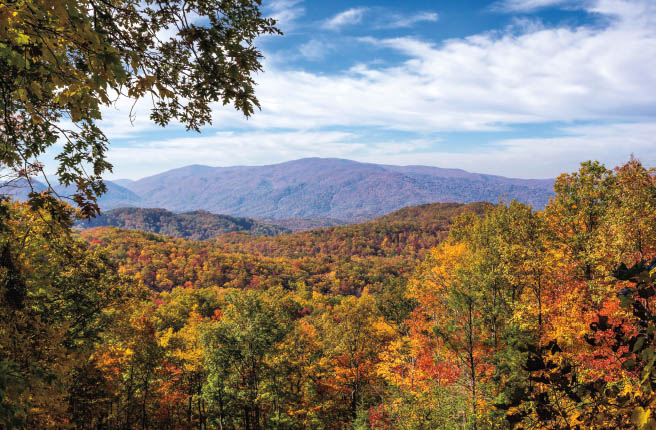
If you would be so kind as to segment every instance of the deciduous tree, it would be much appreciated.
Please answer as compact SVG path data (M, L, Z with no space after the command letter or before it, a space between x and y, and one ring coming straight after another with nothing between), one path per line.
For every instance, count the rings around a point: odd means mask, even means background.
M64 185L74 185L77 189L72 198L88 216L98 211L94 197L105 190L101 176L112 167L106 160L108 141L98 124L102 117L102 108L124 97L136 102L145 98L152 100L151 120L163 126L175 120L194 130L211 121L212 103L232 104L247 117L260 105L254 93L254 73L261 69L261 52L253 45L257 36L278 33L273 19L263 18L260 9L261 0L176 0L163 2L152 0L17 0L0 2L0 166L28 179L30 174L42 168L37 159L59 140L64 147L56 157L59 162L58 177Z

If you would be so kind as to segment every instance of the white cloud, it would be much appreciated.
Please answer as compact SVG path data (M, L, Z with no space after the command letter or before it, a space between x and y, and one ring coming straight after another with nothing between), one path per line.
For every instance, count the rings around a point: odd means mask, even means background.
M220 138L191 137L157 155L160 142L112 152L117 170L125 163L139 173L133 153L145 154L143 160L161 160L155 171L207 159L208 164L264 163L308 156L344 156L382 162L431 164L518 176L552 176L564 169L574 170L579 160L597 158L614 166L633 152L653 165L656 129L652 122L656 108L656 3L649 0L597 0L586 10L609 17L606 26L546 27L526 21L519 27L448 40L438 44L413 38L363 39L359 42L374 50L392 50L405 56L407 60L395 64L370 62L356 65L340 73L316 73L283 67L275 57L264 64L265 72L256 76L258 97L263 108L247 121L231 108L217 105L214 111L215 128L241 129L236 136ZM383 130L417 132L432 135L443 132L501 130L513 124L584 122L626 124L566 129L571 136L548 139L519 139L499 142L475 153L431 152L426 147L418 153L384 142L379 143L377 149L389 144L388 156L366 151L377 143L364 144L366 131ZM133 132L124 126L126 115L122 108L122 118L115 112L105 115L117 135L123 137ZM137 115L136 132L149 128L147 109ZM332 135L334 128L356 128L360 135ZM305 56L321 55L321 45L306 46ZM207 145L204 150L192 146L198 139ZM419 142L404 142L419 151Z
M572 172L578 170L580 162L591 159L599 160L609 168L624 164L633 153L647 166L656 166L656 122L646 122L644 123L627 123L604 125L592 125L568 127L562 130L570 135L560 137L544 138L508 139L480 147L475 152L467 151L441 151L402 153L381 156L373 153L358 158L362 161L395 164L414 164L461 168L468 171L526 178L543 178L554 177L563 172Z
M651 34L653 34L653 26L656 19L656 3L652 0L597 0L589 5L588 11L594 13L615 17L622 20L626 27L633 26L641 28L645 31L651 29Z
M325 42L320 40L315 39L311 39L311 40L303 44L298 48L302 56L309 60L320 60L324 58L328 53L334 49L334 45Z
M339 13L331 18L327 20L322 24L322 28L330 30L338 30L345 26L359 23L361 21L366 10L366 8L361 7L357 8L352 8Z
M119 97L114 105L104 108L102 112L103 119L101 125L102 129L110 140L122 139L131 137L139 133L159 128L150 118L152 106L152 100L149 98L142 98L135 104L133 99L125 97ZM168 127L179 127L178 121L173 121Z
M581 0L576 1L570 0L501 0L492 5L493 10L504 12L531 12L542 8L554 6L559 6L565 4L582 4Z
M605 27L549 28L525 26L526 31L517 33L517 29L479 34L467 38L447 40L440 45L412 38L364 39L374 49L391 49L408 57L406 61L393 65L359 64L344 72L335 74L320 74L283 68L265 63L266 72L258 76L257 94L263 107L246 125L258 129L280 128L297 129L315 129L338 126L369 126L397 130L434 132L502 129L509 124L563 121L640 121L653 116L656 109L656 44L656 13L643 13L652 7L648 2L608 0L597 3L595 11L620 14ZM215 118L218 126L244 124L235 113L217 107Z
M284 32L288 32L294 30L297 20L305 14L305 9L302 5L303 0L272 0L265 4L265 9L270 17L275 19L277 21L276 26Z
M386 28L390 29L395 28L406 28L411 27L420 22L437 22L440 16L434 12L419 12L411 15L390 14L382 19L380 23L375 27L380 28Z
M563 172L577 171L580 161L596 158L610 168L625 163L631 154L635 154L645 165L656 166L656 122L601 124L599 125L567 126L561 129L567 135L550 138L527 138L502 140L478 147L475 151L460 151L452 148L448 141L442 142L431 139L416 139L401 141L368 139L363 133L325 131L307 132L224 132L209 136L182 138L135 143L127 147L111 147L109 159L116 166L113 178L127 177L136 179L169 169L191 164L218 166L270 164L305 157L341 157L366 162L399 165L430 165L444 167L456 167L475 172L526 178L543 178L554 177Z
M264 73L258 74L256 93L264 108L247 122L230 107L215 106L214 117L217 128L239 126L261 130L275 128L315 130L323 127L346 126L371 126L396 130L433 132L501 129L512 123L531 123L585 120L642 120L656 113L656 47L656 4L649 1L599 0L589 10L617 18L603 28L582 26L577 28L522 25L523 31L498 31L445 41L442 45L411 38L361 39L373 49L391 49L408 57L406 61L393 65L362 63L340 73L314 73L282 67L274 54L264 65ZM126 105L118 113L109 108L103 115L118 135L132 132L125 125ZM311 41L300 47L306 57L319 58L328 47L325 42ZM149 127L148 103L138 105L136 131Z
M327 132L248 132L244 133L220 132L213 135L156 140L144 142L132 142L125 146L111 146L108 159L115 166L112 178L131 178L136 179L181 166L192 164L201 164L213 166L250 165L275 163L303 157L318 156L331 156L346 157L353 152L364 148L364 144L355 142L358 136L345 132L331 131Z

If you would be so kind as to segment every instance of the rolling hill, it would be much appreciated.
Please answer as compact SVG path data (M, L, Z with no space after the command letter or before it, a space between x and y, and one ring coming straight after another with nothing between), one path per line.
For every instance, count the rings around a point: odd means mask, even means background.
M212 214L206 211L197 211L178 214L162 209L148 209L127 207L110 210L91 220L78 222L77 227L84 229L103 226L112 226L127 229L138 230L180 238L195 240L206 240L224 234L237 231L255 235L274 235L291 232L283 227L267 224L253 219Z
M482 214L491 208L491 204L478 202L469 204L439 203L404 209L368 222L275 236L255 236L237 231L204 241L171 238L147 232L109 227L90 228L81 232L81 236L93 246L102 248L115 258L123 273L136 275L153 291L168 291L179 286L202 288L214 285L236 288L266 288L278 285L291 289L303 284L319 291L340 294L360 294L366 286L373 291L385 291L410 276L427 251L438 244L447 234L454 217L465 212Z

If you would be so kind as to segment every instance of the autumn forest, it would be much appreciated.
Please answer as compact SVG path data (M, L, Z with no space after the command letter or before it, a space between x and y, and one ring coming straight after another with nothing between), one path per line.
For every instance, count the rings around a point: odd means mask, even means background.
M656 170L654 166L656 22L654 0L478 0L465 2L249 0L0 0L0 430L656 430Z
M201 242L105 227L74 232L69 208L56 220L45 209L35 212L24 203L2 202L2 239L0 421L1 428L148 429L579 429L653 428L655 340L656 174L634 159L612 171L595 162L582 163L580 171L557 178L554 197L542 212L516 202L492 204L434 204L408 208L367 223L269 237L232 233Z

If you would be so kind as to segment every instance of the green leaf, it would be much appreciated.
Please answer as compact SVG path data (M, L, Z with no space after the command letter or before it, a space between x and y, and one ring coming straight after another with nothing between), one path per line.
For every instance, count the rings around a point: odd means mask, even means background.
M631 371L635 370L636 364L635 360L631 359L622 363L622 367L626 370Z

